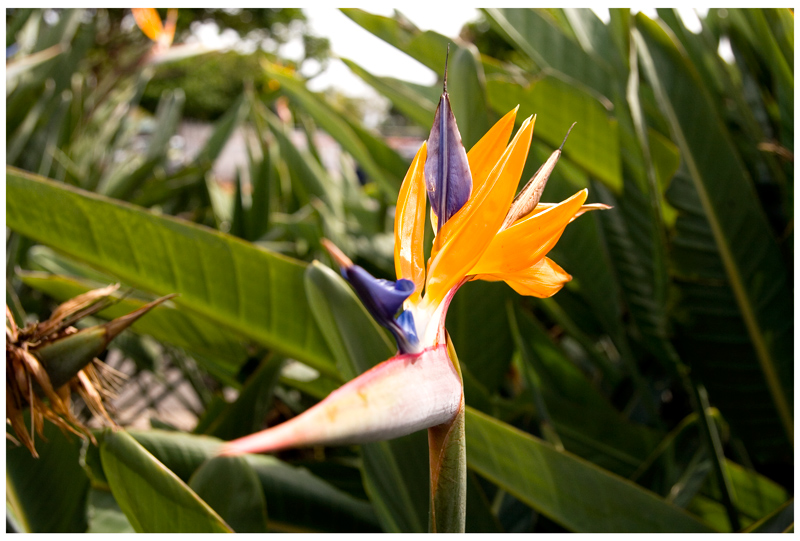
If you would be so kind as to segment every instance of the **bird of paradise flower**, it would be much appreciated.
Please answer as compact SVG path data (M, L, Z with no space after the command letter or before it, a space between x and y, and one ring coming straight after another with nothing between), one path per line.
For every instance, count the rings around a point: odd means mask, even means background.
M504 281L518 293L543 298L556 294L572 277L547 256L567 226L575 218L588 210L609 208L599 204L584 204L588 194L585 188L559 204L540 203L539 198L562 152L559 147L514 198L531 142L535 117L526 118L509 144L518 107L503 116L468 153L464 149L448 95L445 68L445 81L429 137L415 156L401 186L396 208L394 257L397 281L376 279L324 238L322 242L373 318L393 333L399 353L350 381L310 409L285 423L227 443L220 453L226 455L275 451L300 446L358 444L400 437L425 428L429 429L431 484L431 530L463 530L466 501L463 386L458 361L444 325L448 306L458 289L469 280ZM423 248L426 213L426 191L435 237L426 270ZM450 470L446 482L439 478L444 469Z

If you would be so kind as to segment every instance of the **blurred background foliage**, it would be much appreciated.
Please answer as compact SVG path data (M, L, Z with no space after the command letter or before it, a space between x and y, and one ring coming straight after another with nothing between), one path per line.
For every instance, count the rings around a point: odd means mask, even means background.
M16 322L44 321L57 303L93 288L120 281L129 293L97 316L110 320L164 294L179 293L121 334L102 359L128 376L113 405L121 432L97 429L97 447L48 426L36 444L40 459L7 442L7 529L19 531L420 531L427 522L427 468L424 434L364 446L305 449L239 459L214 458L219 443L295 416L361 370L392 354L383 331L365 322L363 310L340 279L310 261L330 262L318 241L326 236L374 275L393 279L393 204L408 164L430 127L442 83L428 87L370 73L348 58L347 66L386 99L381 122L366 122L366 104L334 92L311 92L300 70L306 61L318 73L332 54L326 38L310 33L301 9L180 9L174 46L157 53L126 10L7 10L7 263L6 300ZM581 188L615 209L583 216L570 225L551 255L574 279L552 299L521 298L501 283L470 282L457 294L446 320L465 373L469 475L467 531L784 531L793 529L793 11L781 9L709 9L699 33L689 31L675 10L658 10L658 19L613 8L607 23L586 9L488 9L454 37L417 28L399 13L389 18L354 9L342 10L357 24L440 74L450 42L448 89L467 149L503 114L519 104L518 121L537 113L533 144L521 183L526 182L577 121L542 200L559 201ZM238 35L236 51L206 51L196 40L197 24L212 24ZM280 47L294 38L303 42L303 58L284 59ZM92 415L75 396L76 414L87 421Z

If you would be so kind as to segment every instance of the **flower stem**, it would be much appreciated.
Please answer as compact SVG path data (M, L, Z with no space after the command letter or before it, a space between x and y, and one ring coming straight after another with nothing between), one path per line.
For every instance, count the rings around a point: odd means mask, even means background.
M466 493L467 481L465 431L465 404L462 392L460 408L452 421L428 428L430 461L430 502L429 531L435 533L464 533L466 516ZM461 377L461 372L455 351L448 335L447 337L448 355Z

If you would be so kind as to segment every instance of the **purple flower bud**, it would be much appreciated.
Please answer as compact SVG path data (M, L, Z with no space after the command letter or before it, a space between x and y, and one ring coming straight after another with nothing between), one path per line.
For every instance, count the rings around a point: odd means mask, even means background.
M450 103L446 85L446 70L445 72L444 90L440 98L427 144L427 156L424 171L427 192L433 211L439 217L437 230L465 204L471 195L472 179L467 157Z

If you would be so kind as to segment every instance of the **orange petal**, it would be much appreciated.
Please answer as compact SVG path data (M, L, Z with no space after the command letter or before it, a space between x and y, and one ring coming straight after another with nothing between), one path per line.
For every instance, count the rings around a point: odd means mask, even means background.
M504 151L513 130L515 120L519 105L505 115L472 147L467 156L472 175L473 187L473 193L485 182L494 166Z
M165 47L169 47L173 43L176 26L178 12L176 8L169 8L166 21L164 25L164 32L160 38L162 43Z
M501 226L513 198L527 157L533 129L533 118L527 118L492 170L486 181L475 191L468 202L449 220L444 225L434 241L434 252L431 256L427 275L426 298L437 304L451 288L462 279L479 259Z
M137 25L148 38L157 42L164 31L161 19L157 12L154 8L132 8L131 10Z
M585 200L589 190L584 189L558 204L552 204L542 209L538 207L532 213L516 222L510 227L498 233L479 261L469 273L472 274L499 273L503 274L516 272L537 264L558 242L566 226L582 213L580 203Z
M533 266L518 272L506 274L481 274L475 278L490 281L496 281L503 280L519 294L541 298L547 298L558 292L572 277L557 264L546 256Z
M561 203L544 211L530 215L497 234L469 274L503 274L514 273L534 265L551 249L560 234L578 211L588 195L588 190L584 189Z
M409 299L413 302L417 301L422 292L425 278L423 245L424 235L426 200L426 192L424 178L424 166L426 158L427 147L424 142L413 160L401 187L397 203L394 228L395 234L394 260L397 278L405 278L413 281L416 289Z

